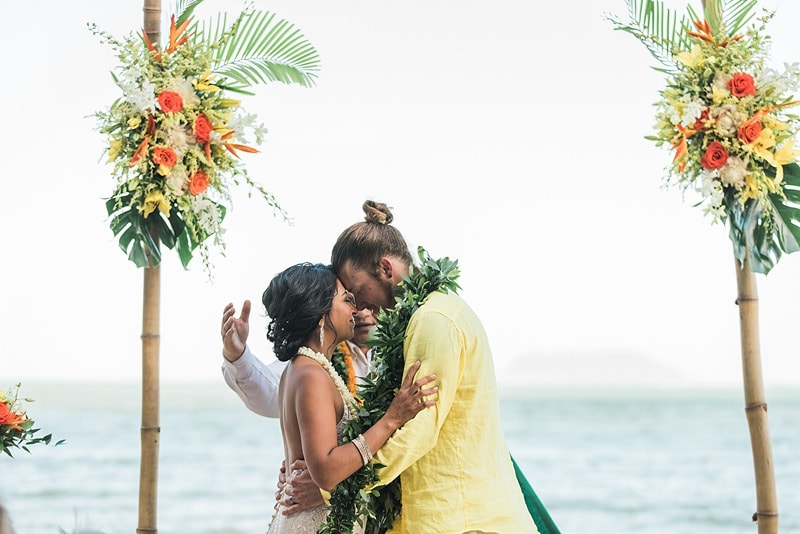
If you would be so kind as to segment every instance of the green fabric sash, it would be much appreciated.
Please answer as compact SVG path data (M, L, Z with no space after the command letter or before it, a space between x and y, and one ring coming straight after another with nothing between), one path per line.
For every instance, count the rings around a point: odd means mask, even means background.
M517 464L513 457L511 457L517 479L521 489L529 512L535 523L540 534L560 534L559 530L541 501L536 494Z

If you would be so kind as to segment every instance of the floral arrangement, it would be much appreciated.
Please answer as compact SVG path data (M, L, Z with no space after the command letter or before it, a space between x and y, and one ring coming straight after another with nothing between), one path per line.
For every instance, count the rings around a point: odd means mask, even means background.
M714 222L727 222L737 259L749 255L751 270L766 274L784 252L800 251L800 214L798 210L800 179L794 137L798 129L798 116L789 112L799 102L791 96L800 89L800 64L787 65L779 72L767 66L770 39L765 27L775 13L766 13L757 19L752 11L756 0L708 0L702 18L689 7L689 17L680 19L660 2L652 0L627 0L631 22L624 23L612 18L616 28L634 34L664 67L657 69L666 74L666 84L656 105L656 134L646 138L675 152L667 173L667 184L695 190L702 197L698 203ZM744 29L754 18L756 23Z
M22 402L34 402L29 398L19 399L19 390L21 383L5 391L0 389L0 451L12 457L11 448L18 448L30 452L28 447L40 443L49 444L53 438L51 434L39 437L34 435L41 430L33 427L35 423L22 408ZM60 440L54 445L60 445L64 440Z
M402 382L404 366L403 348L405 333L411 316L433 291L457 291L459 287L456 281L460 273L457 261L446 258L433 260L423 248L419 246L418 253L420 268L410 268L410 274L398 285L394 308L381 310L378 316L374 334L369 341L373 351L371 371L358 392L363 405L357 417L346 422L343 431L342 442L351 441L372 426L384 415ZM378 480L377 472L382 466L373 462L363 467L339 484L330 495L331 510L325 522L318 532L322 534L339 534L352 533L354 524L362 517L367 517L365 534L382 534L388 531L401 510L401 495L399 478L380 488L364 489Z
M167 43L161 48L143 32L119 40L91 25L91 30L114 49L120 63L112 75L123 95L108 108L95 114L99 131L108 137L107 155L116 185L106 205L113 234L118 237L120 247L139 268L159 264L161 257L158 242L176 250L185 268L198 247L208 268L208 239L224 251L222 224L230 197L230 187L243 182L263 196L267 203L286 217L275 198L251 178L241 164L240 155L258 152L252 145L261 144L267 131L255 116L244 111L240 101L229 97L230 92L250 94L245 88L257 83L276 81L312 86L319 66L318 55L305 38L286 21L278 20L270 13L246 9L229 24L225 15L203 24L192 23L191 12L203 1L182 1L170 19Z

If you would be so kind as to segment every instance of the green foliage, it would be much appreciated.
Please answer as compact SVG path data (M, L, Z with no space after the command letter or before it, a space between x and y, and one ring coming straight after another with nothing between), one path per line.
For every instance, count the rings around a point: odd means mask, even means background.
M770 194L768 200L769 206L773 209L765 210L763 205L754 199L748 200L744 206L729 193L725 199L729 224L729 236L733 244L735 256L741 261L749 254L750 269L754 272L766 274L777 264L783 253L792 253L800 250L800 167L795 163L783 166L784 172L783 179L784 185L783 194Z
M402 381L404 365L403 347L406 329L413 313L422 305L430 293L457 291L459 287L456 281L460 273L457 262L446 257L438 260L433 260L423 248L418 247L419 268L411 268L409 275L397 286L396 307L379 312L374 337L369 341L373 348L372 369L358 393L363 402L363 408L356 418L346 423L343 433L343 442L351 441L376 423L385 413ZM346 534L352 532L353 526L359 517L367 517L366 534L382 534L388 531L395 519L399 516L401 507L401 491L399 477L384 487L364 489L378 481L378 470L384 466L372 462L349 477L335 488L330 497L331 511L326 522L318 532L322 534Z
M199 41L205 41L215 51L212 59L213 73L229 79L223 86L228 90L244 93L249 86L271 82L278 82L309 87L314 85L320 65L318 53L300 31L289 22L278 18L270 12L248 10L240 13L230 24L226 13L220 13L216 19L197 23L190 29Z

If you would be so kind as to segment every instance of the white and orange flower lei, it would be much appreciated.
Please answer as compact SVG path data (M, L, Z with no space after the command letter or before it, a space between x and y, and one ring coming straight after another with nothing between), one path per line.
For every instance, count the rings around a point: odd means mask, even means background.
M345 403L355 410L358 409L359 404L353 394L333 367L331 363L322 353L316 352L305 346L301 346L296 353L307 357L319 363L328 374L333 382L335 386L342 396Z

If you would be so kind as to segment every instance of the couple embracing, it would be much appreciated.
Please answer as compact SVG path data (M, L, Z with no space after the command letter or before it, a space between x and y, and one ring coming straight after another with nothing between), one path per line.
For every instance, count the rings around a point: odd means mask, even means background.
M370 462L379 465L377 487L401 477L401 513L389 532L410 534L479 533L517 534L538 532L526 505L501 428L498 394L489 342L479 319L462 299L452 292L433 291L410 317L403 342L404 378L384 416L354 439L341 443L342 424L359 413L358 399L330 363L336 346L353 338L357 319L394 306L397 286L415 267L403 235L392 224L392 214L384 204L368 201L363 206L366 218L343 231L332 248L331 265L296 264L274 277L261 298L270 319L267 336L279 361L265 366L246 347L250 304L246 301L238 318L231 304L223 312L222 327L225 380L254 412L280 418L287 474L268 533L316 532L325 522L329 509L322 495ZM353 532L363 532L363 525L356 524ZM348 346L359 354L358 342Z

